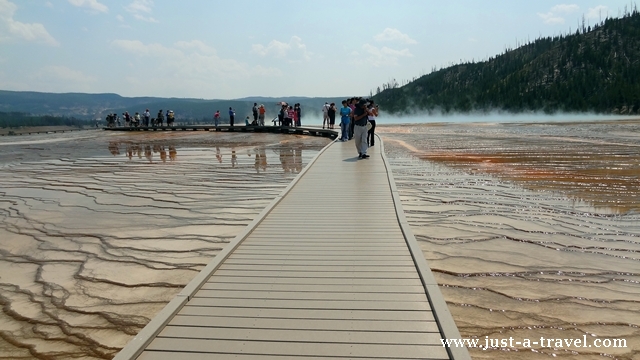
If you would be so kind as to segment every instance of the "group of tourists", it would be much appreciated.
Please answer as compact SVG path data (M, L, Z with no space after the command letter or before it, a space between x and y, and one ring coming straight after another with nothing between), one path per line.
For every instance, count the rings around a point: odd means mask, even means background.
M355 138L355 145L361 159L365 159L369 157L367 154L368 147L375 145L375 136L376 118L378 115L378 107L373 100L360 98L352 98L342 101L342 107L339 112L341 117L341 136L340 141L348 141ZM333 126L330 115L332 114L328 111L327 112L329 126ZM332 103L328 109L335 108L335 104ZM334 114L334 121L335 123L335 111Z
M151 114L147 108L142 114L135 112L134 115L130 115L127 110L122 114L122 118L125 127L152 127L163 126L165 119L165 115L162 109L160 110L155 118L151 118ZM106 116L107 127L113 128L122 126L121 119L116 113L111 113ZM167 126L174 126L175 118L175 113L171 110L166 110L166 120Z
M282 102L281 104L281 108L278 114L277 121L281 126L290 127L297 127L301 126L301 119L302 115L301 111L301 107L299 103L297 103L292 106L286 103ZM274 118L274 126L276 121Z

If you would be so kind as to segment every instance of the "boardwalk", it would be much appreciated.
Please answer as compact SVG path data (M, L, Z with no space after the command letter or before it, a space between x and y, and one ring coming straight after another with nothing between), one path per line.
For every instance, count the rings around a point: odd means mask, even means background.
M335 139L339 133L336 130L324 129L312 126L308 127L295 127L273 126L237 126L221 125L217 127L213 125L176 125L174 126L150 127L105 127L102 129L109 131L125 131L129 132L136 131L207 131L230 132L262 132L305 135L327 137Z
M334 142L323 150L284 191L227 247L118 355L115 359L303 359L307 358L357 359L470 359L466 349L445 349L441 344L440 338L458 338L459 334L421 251L406 222L380 142L370 151L371 159L358 160L353 143Z

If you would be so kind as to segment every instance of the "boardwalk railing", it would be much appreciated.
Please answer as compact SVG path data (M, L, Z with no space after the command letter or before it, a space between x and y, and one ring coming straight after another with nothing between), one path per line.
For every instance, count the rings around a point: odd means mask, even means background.
M293 359L302 357L424 359L470 359L466 348L444 348L440 339L461 338L434 278L405 218L389 165L380 140L370 159L358 160L352 142L334 142L321 150L286 189L275 199L227 246L117 355L115 359L261 359Z

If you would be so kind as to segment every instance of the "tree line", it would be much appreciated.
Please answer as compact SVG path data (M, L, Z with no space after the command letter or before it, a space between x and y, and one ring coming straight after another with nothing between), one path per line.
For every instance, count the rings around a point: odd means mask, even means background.
M91 125L91 121L84 120L73 117L44 115L32 115L27 113L15 112L0 112L0 128L11 128L23 126L25 127L42 126L64 126L81 127Z
M465 62L433 72L400 86L395 79L383 86L383 90L377 90L374 98L386 112L401 113L417 110L437 111L442 113L501 110L511 112L542 111L547 113L564 112L584 112L630 114L640 114L640 14L635 7L631 12L626 12L621 18L609 18L593 26L585 26L584 22L574 33L537 39L514 49L505 49L504 53L480 62Z

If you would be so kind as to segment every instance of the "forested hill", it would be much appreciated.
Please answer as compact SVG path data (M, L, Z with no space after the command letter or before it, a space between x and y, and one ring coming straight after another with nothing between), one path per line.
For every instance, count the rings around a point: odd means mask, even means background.
M552 113L560 111L629 114L640 114L640 14L635 10L621 18L609 19L593 27L584 26L573 34L540 39L482 62L460 64L429 73L399 88L395 83L385 85L383 91L374 96L381 108L391 113L405 113L417 110L428 110L434 112L460 112L500 110L512 112L541 111Z

